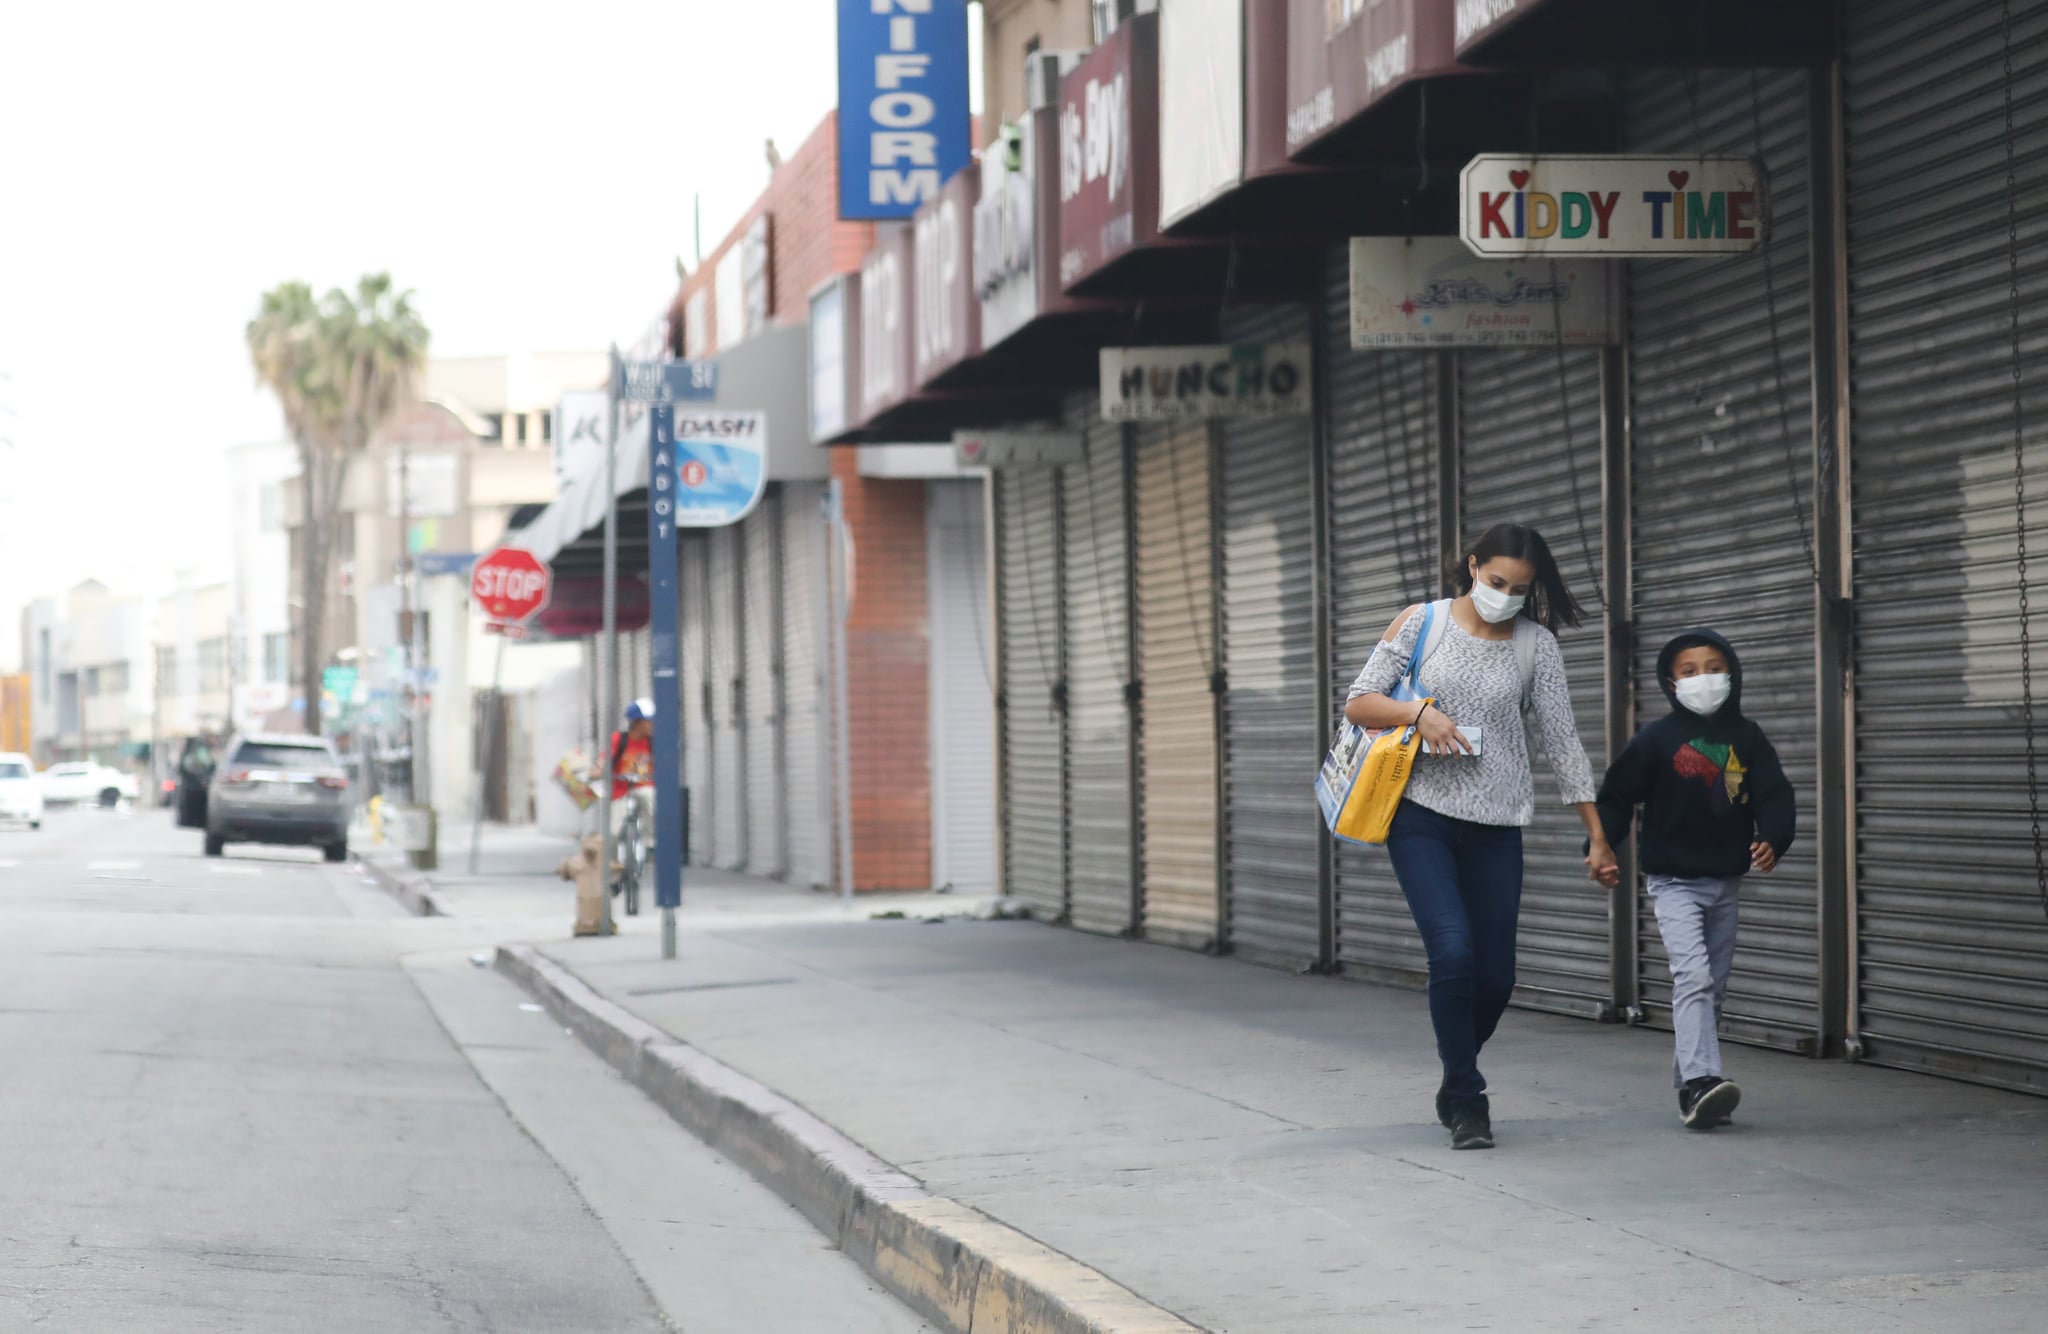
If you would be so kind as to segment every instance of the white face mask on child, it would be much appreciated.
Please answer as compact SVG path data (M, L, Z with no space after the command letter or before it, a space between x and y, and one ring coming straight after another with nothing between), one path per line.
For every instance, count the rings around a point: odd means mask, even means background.
M1703 716L1709 716L1719 711L1732 694L1731 677L1726 674L1710 674L1681 679L1675 683L1675 692L1680 703L1692 711Z
M1526 595L1514 596L1475 581L1471 593L1475 608L1482 619L1489 623L1497 624L1510 620L1522 610L1526 602Z

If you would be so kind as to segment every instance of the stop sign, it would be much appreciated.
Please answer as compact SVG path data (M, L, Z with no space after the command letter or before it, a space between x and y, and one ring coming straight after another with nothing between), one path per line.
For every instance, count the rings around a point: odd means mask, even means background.
M488 615L495 620L517 623L524 621L547 606L551 587L551 570L528 551L512 547L499 547L477 562L472 571L472 595Z

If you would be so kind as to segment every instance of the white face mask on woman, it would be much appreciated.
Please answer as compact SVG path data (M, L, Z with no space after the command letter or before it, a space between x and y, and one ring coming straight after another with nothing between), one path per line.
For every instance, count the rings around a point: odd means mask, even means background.
M1489 623L1498 624L1512 619L1522 610L1527 600L1526 595L1510 595L1475 580L1471 594L1475 608L1482 619Z
M1675 693L1680 703L1690 710L1702 716L1710 716L1718 712L1728 700L1732 692L1731 677L1726 674L1706 674L1675 681Z

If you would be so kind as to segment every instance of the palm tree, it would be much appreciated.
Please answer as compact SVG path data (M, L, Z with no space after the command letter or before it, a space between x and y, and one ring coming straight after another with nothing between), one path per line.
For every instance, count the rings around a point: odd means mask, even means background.
M277 396L301 462L301 602L299 670L307 730L319 732L322 675L326 662L328 580L343 491L351 465L383 425L410 403L431 336L413 306L411 292L398 292L387 273L362 277L353 294L337 287L318 302L305 282L286 282L264 294L256 317L247 325L246 338L257 379Z

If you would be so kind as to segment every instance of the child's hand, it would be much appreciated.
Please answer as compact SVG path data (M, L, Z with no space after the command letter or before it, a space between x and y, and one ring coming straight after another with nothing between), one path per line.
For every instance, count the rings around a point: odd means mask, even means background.
M1591 847L1585 860L1589 870L1589 878L1607 888L1617 887L1620 879L1618 859L1609 844L1602 842Z
M1759 871L1770 873L1778 863L1778 855L1770 843L1760 841L1753 844L1751 848L1753 868Z

